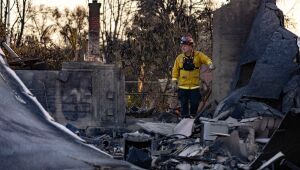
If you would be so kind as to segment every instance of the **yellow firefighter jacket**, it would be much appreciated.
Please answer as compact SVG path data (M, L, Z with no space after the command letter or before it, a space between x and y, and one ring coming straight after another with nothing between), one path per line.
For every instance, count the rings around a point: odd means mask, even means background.
M174 82L174 80L178 81L178 87L181 89L195 89L200 87L200 73L201 65L204 64L208 65L212 64L212 62L210 58L201 52L197 51L194 51L193 62L195 66L195 69L190 71L184 70L183 67L184 58L187 57L183 54L178 55L175 61L172 72L172 79Z

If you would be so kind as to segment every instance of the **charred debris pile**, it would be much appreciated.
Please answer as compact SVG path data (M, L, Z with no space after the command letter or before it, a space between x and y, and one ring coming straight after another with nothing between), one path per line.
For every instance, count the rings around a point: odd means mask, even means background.
M145 169L265 169L300 169L299 147L300 139L300 93L299 54L299 41L296 35L285 29L283 15L274 2L269 0L262 0L261 4L246 43L240 57L232 83L232 92L222 101L215 105L210 105L193 119L184 119L176 123L144 122L137 123L141 130L137 132L124 131L119 133L120 140L113 144L118 134L107 134L97 137L87 137L86 134L75 131L90 143L94 144L120 159L124 159Z

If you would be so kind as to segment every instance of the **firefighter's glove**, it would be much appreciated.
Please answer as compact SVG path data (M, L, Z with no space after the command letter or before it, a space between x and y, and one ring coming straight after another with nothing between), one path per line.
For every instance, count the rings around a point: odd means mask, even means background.
M172 80L171 83L171 87L173 92L177 92L178 89L177 80Z
M211 63L208 67L210 71L215 70L215 66L212 64Z

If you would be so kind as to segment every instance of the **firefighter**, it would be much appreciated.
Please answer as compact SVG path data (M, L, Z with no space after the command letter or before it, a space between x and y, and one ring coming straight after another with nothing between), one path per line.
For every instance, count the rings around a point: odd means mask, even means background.
M182 37L181 36L180 44L182 53L177 56L172 70L172 89L178 92L178 96L180 103L180 110L182 118L188 118L192 117L196 115L200 100L201 100L200 87L200 70L202 64L208 65L210 71L215 68L210 58L203 53L199 51L194 50L194 42L192 36L187 35Z

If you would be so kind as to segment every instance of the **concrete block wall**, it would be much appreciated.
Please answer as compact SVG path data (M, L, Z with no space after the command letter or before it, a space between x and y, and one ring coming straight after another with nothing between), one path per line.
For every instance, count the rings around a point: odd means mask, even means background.
M53 116L55 120L64 125L70 123L81 128L85 128L88 126L123 126L125 119L125 79L120 70L113 65L104 65L92 62L72 62L68 63L64 63L61 71L37 70L17 70L16 72L21 79L30 90L37 98L47 111Z

